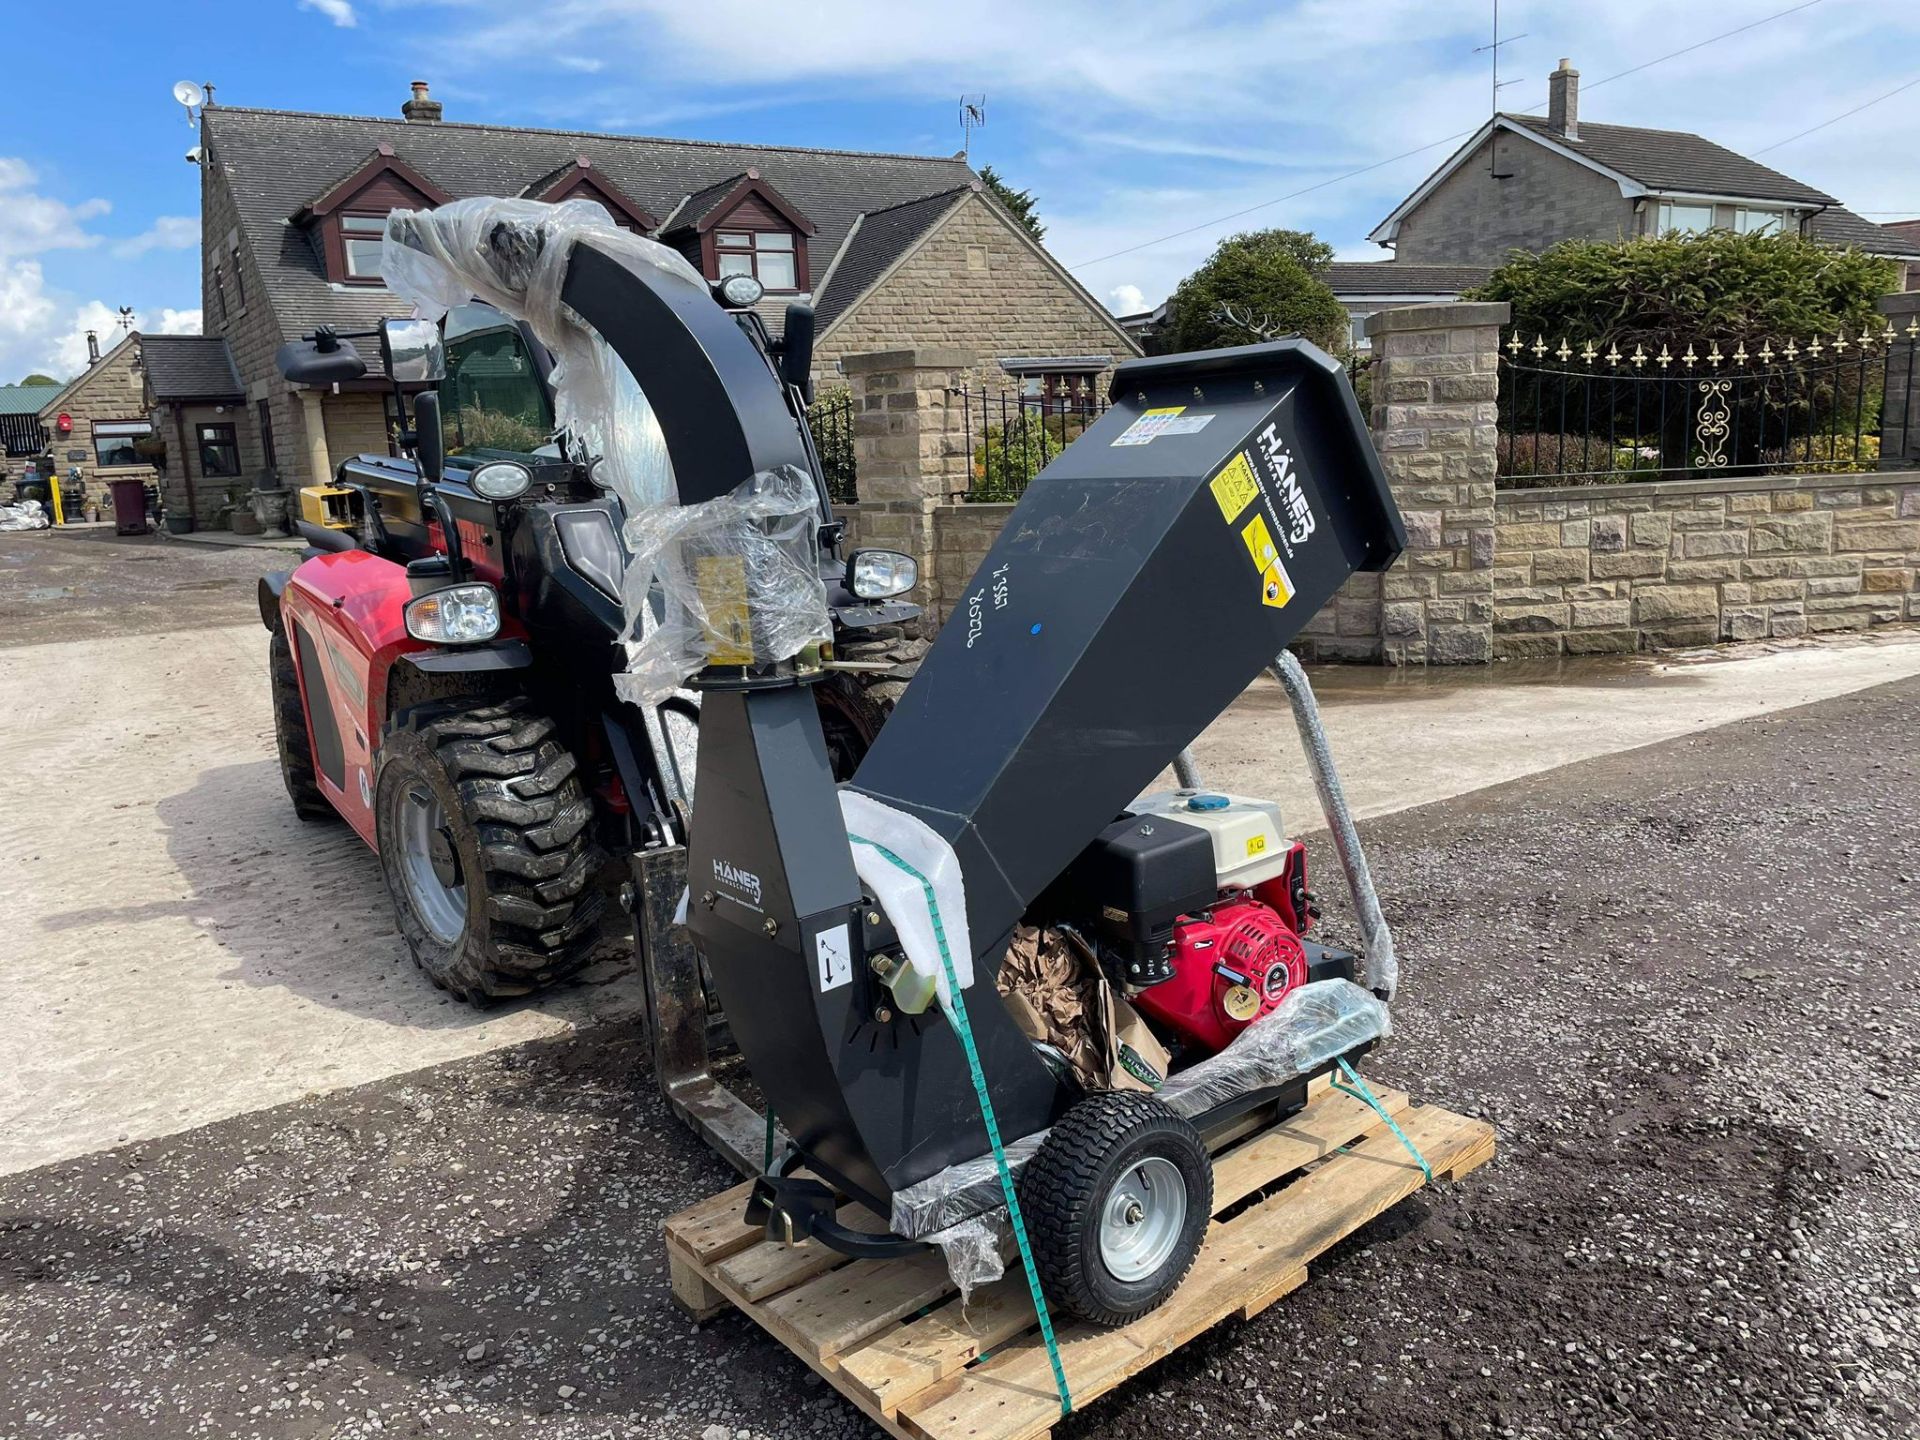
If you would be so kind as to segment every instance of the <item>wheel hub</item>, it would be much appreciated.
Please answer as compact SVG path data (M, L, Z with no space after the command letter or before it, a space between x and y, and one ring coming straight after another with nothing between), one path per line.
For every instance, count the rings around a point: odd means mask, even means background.
M465 928L467 904L463 875L445 812L433 790L418 785L410 787L401 799L399 833L402 852L401 869L410 902L424 925L441 943L456 944Z
M1187 1217L1187 1189L1177 1165L1162 1157L1151 1156L1130 1167L1113 1185L1102 1208L1099 1238L1101 1261L1115 1278L1126 1283L1146 1279L1161 1269L1175 1251Z

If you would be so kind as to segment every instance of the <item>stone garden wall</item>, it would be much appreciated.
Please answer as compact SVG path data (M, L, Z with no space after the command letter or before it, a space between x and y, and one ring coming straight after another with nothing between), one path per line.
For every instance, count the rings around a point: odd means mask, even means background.
M1920 619L1920 473L1730 479L1497 492L1493 578L1493 651L1508 658L1619 652L1864 628Z

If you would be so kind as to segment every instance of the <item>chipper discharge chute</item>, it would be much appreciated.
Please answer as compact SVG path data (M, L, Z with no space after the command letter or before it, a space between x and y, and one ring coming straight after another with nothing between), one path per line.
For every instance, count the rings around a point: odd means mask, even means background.
M849 1254L876 1256L978 1233L984 1217L1009 1209L1050 1303L1089 1318L1120 1323L1160 1303L1185 1275L1207 1226L1212 1182L1204 1134L1259 1105L1300 1106L1311 1078L1385 1034L1391 957L1382 926L1362 984L1358 956L1314 943L1304 849L1289 841L1270 802L1189 789L1141 794L1277 655L1355 570L1382 571L1404 548L1404 530L1343 372L1309 343L1285 341L1242 349L1128 362L1113 377L1113 407L1032 482L852 782L836 788L803 677L770 669L705 673L699 763L702 786L689 840L690 925L744 1056L793 1142L787 1165L758 1182L749 1215L788 1240L810 1236ZM890 1234L866 1234L840 1224L827 1182L887 1220ZM1330 769L1316 765L1344 859L1364 872Z

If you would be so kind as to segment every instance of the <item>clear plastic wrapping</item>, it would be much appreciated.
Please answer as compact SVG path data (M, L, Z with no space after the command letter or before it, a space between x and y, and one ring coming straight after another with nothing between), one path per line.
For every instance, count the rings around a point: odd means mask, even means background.
M574 246L583 240L656 286L688 288L706 299L707 283L678 252L616 226L595 201L542 202L477 196L424 212L396 211L387 218L381 270L387 285L426 318L437 319L456 306L477 299L526 324L556 360L551 377L557 426L583 455L597 457L594 479L619 497L627 515L624 537L631 556L623 589L629 669L616 683L622 697L640 704L660 702L710 659L717 663L766 663L788 659L831 634L815 553L816 493L812 479L796 468L744 477L732 493L683 510L659 419L632 374L604 338L561 301Z
M0 505L0 531L17 531L50 528L51 523L42 505L37 500L28 499L7 505Z
M1156 1095L1178 1113L1191 1118L1233 1098L1311 1073L1361 1044L1385 1038L1391 1031L1388 1007L1363 987L1343 978L1312 982L1293 991L1272 1011L1245 1028L1224 1050L1170 1077ZM989 1154L950 1167L894 1194L889 1221L893 1233L940 1245L962 1297L1003 1274L1007 1220L994 1157ZM1048 1133L1037 1132L1005 1146L1007 1164L1015 1179Z
M692 506L656 505L634 513L623 528L631 557L622 584L627 615L640 618L629 641L626 673L615 677L616 693L634 704L655 704L675 691L686 677L707 665L743 665L787 659L831 637L824 587L818 573L814 482L794 467L756 474L730 494Z

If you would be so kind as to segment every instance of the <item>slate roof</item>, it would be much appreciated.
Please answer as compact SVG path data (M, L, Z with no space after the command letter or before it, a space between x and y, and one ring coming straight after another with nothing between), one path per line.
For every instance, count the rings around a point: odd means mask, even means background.
M12 385L0 386L0 415L35 415L66 387L56 384L52 385Z
M1841 207L1833 207L1813 215L1806 224L1812 238L1832 246L1852 246L1876 255L1920 259L1920 233L1903 233L1898 228L1879 225Z
M1693 133L1580 121L1577 141L1562 136L1544 116L1503 113L1501 118L1584 155L1655 190L1821 205L1837 205L1836 198Z
M285 339L327 322L339 328L366 328L400 308L385 289L335 286L327 282L316 236L288 223L290 217L359 165L384 141L407 163L455 197L521 194L529 183L554 173L582 154L633 202L665 218L687 199L753 169L819 228L809 242L814 273L823 274L862 212L883 210L974 182L973 172L958 159L621 136L455 123L413 124L400 120L219 106L204 111L205 140L226 175Z
M962 197L973 192L973 185L961 185L926 197L865 214L815 302L818 328L823 331L873 285L890 266L958 204Z
M1491 267L1466 265L1424 264L1387 260L1367 262L1333 262L1319 277L1339 296L1426 294L1456 295L1486 282L1491 274Z
M228 401L242 399L245 393L225 339L218 337L152 335L143 340L142 360L150 389L158 402Z

